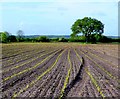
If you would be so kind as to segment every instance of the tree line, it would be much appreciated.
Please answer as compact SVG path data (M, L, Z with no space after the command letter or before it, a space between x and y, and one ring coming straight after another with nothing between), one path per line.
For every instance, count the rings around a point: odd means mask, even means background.
M0 42L3 43L18 42L81 42L86 43L86 37L82 35L83 36L75 35L77 36L72 36L69 38L59 37L61 38L51 38L51 39L46 36L41 36L34 38L26 38L23 36L19 36L11 35L7 32L0 32L0 39L1 37ZM115 39L109 38L103 35L96 34L92 34L89 38L89 42L87 43L95 43L100 42L104 43L113 42L120 42L120 41L119 37L118 39Z
M83 19L79 19L75 21L71 28L72 32L70 36L70 38L67 38L69 39L63 37L61 38L53 38L51 39L45 36L41 36L34 38L25 38L24 36L24 32L21 30L20 29L17 33L17 36L13 35L11 35L7 32L0 32L0 39L1 37L0 41L1 43L16 42L82 42L91 43L104 42L108 43L106 42L120 42L120 38L116 39L109 38L103 35L104 31L104 24L100 21L94 18L88 17L84 17ZM82 35L79 35L80 34Z

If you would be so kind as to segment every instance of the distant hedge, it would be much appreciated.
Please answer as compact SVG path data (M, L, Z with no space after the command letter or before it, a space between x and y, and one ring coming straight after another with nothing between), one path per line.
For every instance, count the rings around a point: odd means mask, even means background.
M21 38L18 37L13 35L9 35L9 33L7 32L0 32L0 42L2 43L17 42L86 42L86 37L84 36L73 36L75 37L71 36L70 38L63 38L65 37L59 38L52 38L50 39L46 36L41 36L34 38L25 38L24 36ZM95 34L91 35L90 38L89 43L95 43L99 42L104 43L115 42L119 42L120 44L120 38L116 39L109 38L103 35Z

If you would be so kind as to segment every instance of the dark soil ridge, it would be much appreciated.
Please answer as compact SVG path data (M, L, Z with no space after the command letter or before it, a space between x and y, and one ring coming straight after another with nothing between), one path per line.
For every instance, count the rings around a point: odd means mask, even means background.
M7 56L2 57L2 59L4 59L17 56L18 55L28 52L31 52L29 51L23 51L25 52L20 52L20 53Z
M33 73L34 73L36 69L35 70L29 71L26 73L28 74L24 73L23 74L18 77L20 78L16 77L15 77L13 81L5 84L5 85L2 86L2 92L6 91L8 89L14 85L15 85L20 81L24 80L27 76L29 76ZM59 54L59 53L63 51L61 49L60 51L56 53L51 57L50 58L48 61L49 62L54 56L55 55ZM45 66L47 63L44 63ZM43 66L43 65L42 64L42 66ZM16 80L16 78L17 78L17 79ZM3 81L3 83L4 83L4 82Z
M76 75L75 79L73 79L71 83L66 87L64 92L63 95L62 99L65 99L63 98L67 97L67 95L69 92L74 86L77 82L82 80L83 69L84 65L84 58L82 56L82 62L78 72Z

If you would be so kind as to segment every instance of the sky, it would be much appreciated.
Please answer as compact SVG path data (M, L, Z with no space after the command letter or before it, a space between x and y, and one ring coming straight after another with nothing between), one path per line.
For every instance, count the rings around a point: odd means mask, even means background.
M1 0L0 3L0 31L7 31L14 35L16 35L17 31L19 30L23 30L25 36L26 35L69 35L72 33L71 28L71 27L77 19L81 19L85 17L88 17L95 18L101 21L104 25L104 32L103 34L107 36L117 36L118 34L118 0L23 0L25 1L19 0Z

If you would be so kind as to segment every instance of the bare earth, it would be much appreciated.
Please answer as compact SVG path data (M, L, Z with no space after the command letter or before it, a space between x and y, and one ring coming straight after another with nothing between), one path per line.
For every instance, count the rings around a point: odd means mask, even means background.
M120 81L118 73L120 71L118 68L118 61L120 61L120 56L119 58L118 54L120 51L117 44L89 44L67 43L14 43L10 44L3 44L2 47L2 55L0 63L2 63L2 97L4 98L23 97L32 97L37 98L39 97L54 98L77 97L102 97L100 98L108 97L117 98L119 95L119 90L120 86L119 85Z

